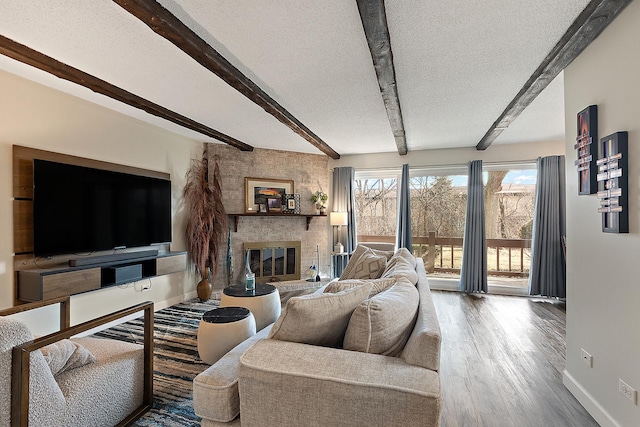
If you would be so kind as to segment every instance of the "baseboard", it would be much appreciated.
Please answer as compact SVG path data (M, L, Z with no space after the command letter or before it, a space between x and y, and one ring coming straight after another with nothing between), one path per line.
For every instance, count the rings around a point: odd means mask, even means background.
M165 308L172 306L193 298L197 297L197 291L193 291L185 294L181 295L158 302L154 302L154 311L158 311Z
M563 372L563 383L565 386L594 419L599 423L601 427L621 427L586 389L579 383L565 370Z
M154 312L180 303L197 297L197 291L193 291L186 294L174 297L158 302L154 302ZM141 312L124 317L89 330L77 335L79 337L88 336L117 325L137 318L144 314Z
M459 290L459 280L455 279L438 278L434 277L432 278L428 277L428 281L430 289L434 290L455 291Z
M459 291L459 279L453 279L434 277L428 277L428 281L429 285L432 290ZM528 296L528 289L526 288L501 285L495 285L488 282L488 291L490 294L520 296Z

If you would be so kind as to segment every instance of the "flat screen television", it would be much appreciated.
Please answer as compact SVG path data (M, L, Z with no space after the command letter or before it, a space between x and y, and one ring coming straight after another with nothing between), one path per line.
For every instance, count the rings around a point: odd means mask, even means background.
M34 227L34 255L45 256L91 252L111 249L137 247L171 242L171 184L169 180L104 170L43 160L33 159L34 188L33 205Z

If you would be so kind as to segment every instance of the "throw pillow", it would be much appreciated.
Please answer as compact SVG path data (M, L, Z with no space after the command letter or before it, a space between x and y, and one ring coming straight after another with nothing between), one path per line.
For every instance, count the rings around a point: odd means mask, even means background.
M341 275L339 280L353 279L353 271L360 257L366 252L371 252L377 255L384 255L388 261L393 255L393 251L385 251L373 249L368 247L364 244L358 244L355 250L351 256L347 265L343 271Z
M409 262L409 263L415 270L416 264L416 260L414 255L406 248L400 248L395 252L394 256L402 257L404 259Z
M398 356L403 349L414 327L419 303L419 295L416 287L406 279L400 278L395 285L373 297L360 303L351 316L345 335L343 349L392 356Z
M41 351L53 375L58 375L69 370L74 369L92 363L96 362L95 356L87 349L81 345L68 339L64 339L41 348Z
M323 292L334 293L338 292L368 283L372 285L369 297L370 298L394 285L396 282L396 278L378 278L380 279L362 280L355 280L335 281L328 284Z
M319 293L290 298L287 302L285 308L270 331L269 338L329 347L341 347L346 329L352 313L356 306L367 298L371 287L370 283L359 286L336 293Z
M386 257L382 255L376 255L372 252L366 252L361 256L360 256L353 269L352 278L355 279L378 279L386 267L387 262Z
M393 256L389 261L380 277L385 278L393 277L394 278L398 278L403 277L409 280L412 284L416 285L418 280L418 275L415 269L415 258L413 263L407 260L402 253L400 253Z

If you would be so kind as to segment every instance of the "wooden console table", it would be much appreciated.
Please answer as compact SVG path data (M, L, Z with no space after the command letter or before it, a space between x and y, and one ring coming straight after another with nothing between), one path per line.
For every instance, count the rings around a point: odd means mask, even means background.
M67 296L100 289L124 283L128 283L185 270L187 266L187 252L169 252L169 253L139 258L93 264L80 267L57 267L40 269L18 270L18 299L25 302L38 301ZM119 283L114 270L119 268L132 268L140 271L139 277Z

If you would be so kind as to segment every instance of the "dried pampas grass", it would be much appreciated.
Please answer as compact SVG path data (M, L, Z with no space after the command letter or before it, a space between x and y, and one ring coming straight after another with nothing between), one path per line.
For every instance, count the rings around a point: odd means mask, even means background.
M203 278L207 278L210 270L212 281L217 271L221 244L227 229L227 216L222 201L222 192L220 180L219 156L213 156L213 172L211 177L209 173L209 162L206 147L200 160L194 159L190 168L186 174L186 182L183 192L184 203L189 210L186 231L187 250L198 274Z

